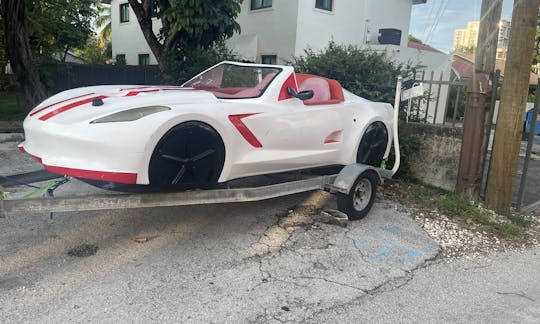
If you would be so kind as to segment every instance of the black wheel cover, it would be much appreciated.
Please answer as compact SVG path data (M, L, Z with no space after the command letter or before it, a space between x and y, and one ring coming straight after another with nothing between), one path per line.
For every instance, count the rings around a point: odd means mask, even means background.
M380 167L382 161L387 148L388 140L388 132L384 123L377 121L368 126L359 145L357 156L357 162L360 163L376 167Z
M216 184L222 170L225 158L225 149L222 139L213 128L206 124L199 122L187 122L174 127L168 131L158 143L153 152L149 166L149 178L151 187L157 186L164 189L176 189L207 188Z

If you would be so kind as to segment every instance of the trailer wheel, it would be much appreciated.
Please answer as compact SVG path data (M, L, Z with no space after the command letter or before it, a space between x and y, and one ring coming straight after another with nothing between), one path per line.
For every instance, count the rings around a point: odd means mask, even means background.
M176 126L167 132L154 149L149 166L149 174L150 186L165 189L176 189L207 188L216 184L222 170L225 158L225 149L222 139L214 129L208 125L200 122L187 122Z
M337 204L338 210L348 215L350 220L358 220L364 218L372 208L376 194L376 188L379 183L379 179L375 171L366 171L358 176L358 177L353 184L349 194L337 193Z

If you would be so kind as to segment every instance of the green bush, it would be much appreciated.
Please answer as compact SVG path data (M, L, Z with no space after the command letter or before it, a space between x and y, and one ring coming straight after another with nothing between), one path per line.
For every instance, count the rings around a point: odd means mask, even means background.
M411 157L419 152L422 147L422 143L419 138L408 134L402 131L403 125L404 124L400 123L398 133L399 131L400 161L400 166L397 172L394 177L395 178L401 179L414 182L417 180L414 176L411 168L412 166ZM388 168L391 169L394 164L395 158L394 150L392 150L388 161Z
M222 61L227 60L233 61L238 59L237 56L222 43L208 49L179 49L176 51L169 53L166 59L166 78L169 78L166 83L177 84L181 84L208 68Z
M397 77L401 72L403 66L391 61L385 54L351 45L339 45L332 41L320 53L307 48L303 56L293 58L292 64L297 72L318 75L337 80L346 89L357 95L373 101L382 101L394 104L395 92L395 88Z

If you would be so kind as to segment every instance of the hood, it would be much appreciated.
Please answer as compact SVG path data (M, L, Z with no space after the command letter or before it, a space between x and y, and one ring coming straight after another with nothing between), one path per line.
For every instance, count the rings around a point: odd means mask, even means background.
M174 109L181 109L178 105L213 103L220 102L212 93L205 91L172 86L117 86L99 86L78 88L62 92L46 100L31 111L27 118L35 118L43 122L66 123L73 123L93 120L117 112L129 109L157 105L168 106ZM103 105L93 105L93 101L98 98L102 100Z

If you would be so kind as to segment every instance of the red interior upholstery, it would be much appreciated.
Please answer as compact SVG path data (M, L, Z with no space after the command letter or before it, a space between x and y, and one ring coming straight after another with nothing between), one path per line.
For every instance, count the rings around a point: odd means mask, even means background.
M330 100L310 101L308 102L304 101L304 105L321 105L336 104L344 101L344 97L342 88L338 81L331 79L321 77L308 74L297 73L296 78L299 89L304 88L300 85L307 79L312 78L318 78L323 79L327 81L330 89Z
M328 81L322 78L308 78L303 81L298 90L301 91L309 90L313 91L313 97L310 99L304 101L304 103L309 104L309 103L327 101L331 99L331 94Z

